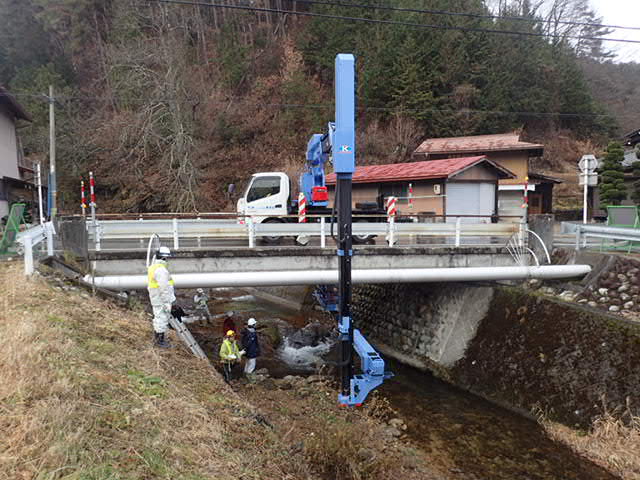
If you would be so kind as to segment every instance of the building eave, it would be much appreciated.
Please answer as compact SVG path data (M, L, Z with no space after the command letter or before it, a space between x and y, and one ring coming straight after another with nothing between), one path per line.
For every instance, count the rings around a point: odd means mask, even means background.
M33 121L30 115L26 111L8 91L4 87L0 86L0 104L3 104L7 106L9 110L13 113L16 119L23 120L29 122Z

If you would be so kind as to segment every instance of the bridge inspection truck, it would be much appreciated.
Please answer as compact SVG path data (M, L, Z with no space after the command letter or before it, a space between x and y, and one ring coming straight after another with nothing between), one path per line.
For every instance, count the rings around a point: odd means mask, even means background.
M254 223L297 222L298 206L298 198L293 197L292 182L285 172L262 172L253 174L242 197L237 202L238 215L249 216ZM327 134L313 134L307 145L305 171L300 175L298 185L299 192L303 193L306 201L308 221L319 221L318 216L327 216L329 221L335 222L335 210L329 206L329 194L326 184L325 165L329 162L334 163L333 138L336 127L334 122L329 122ZM375 201L358 203L352 213L355 217L353 221L374 222L386 221L383 217L386 213L384 198L378 197ZM354 243L365 243L372 239L375 235L353 235ZM280 243L281 237L263 237L266 243ZM342 145L338 148L351 148Z

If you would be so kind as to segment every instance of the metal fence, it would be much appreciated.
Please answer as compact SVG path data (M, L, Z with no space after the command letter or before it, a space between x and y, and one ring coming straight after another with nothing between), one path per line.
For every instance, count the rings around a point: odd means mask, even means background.
M82 271L88 270L89 264L89 238L86 221L81 217L59 217L56 223L57 239L56 246L56 250L61 251L68 263L72 263Z

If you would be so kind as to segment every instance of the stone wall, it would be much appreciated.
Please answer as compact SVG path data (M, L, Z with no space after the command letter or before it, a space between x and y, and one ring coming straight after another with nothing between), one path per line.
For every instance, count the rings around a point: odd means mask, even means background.
M469 341L474 337L478 326L488 311L493 292L490 287L471 287L458 284L447 283L441 286L433 284L411 285L370 285L358 287L354 290L354 318L363 319L358 325L366 334L373 335L378 342L392 348L403 354L416 357L422 362L427 361L449 368L462 358Z
M640 324L596 310L514 287L479 287L451 284L438 285L381 285L356 287L354 294L354 317L369 339L385 354L417 367L428 369L452 383L502 404L528 411L540 410L553 418L569 424L586 425L605 408L623 412L628 404L637 413L640 405Z

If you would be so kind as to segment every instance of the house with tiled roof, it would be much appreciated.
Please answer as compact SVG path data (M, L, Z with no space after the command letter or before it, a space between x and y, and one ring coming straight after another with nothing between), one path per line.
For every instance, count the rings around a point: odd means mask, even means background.
M358 165L354 173L352 195L354 207L362 208L364 204L374 202L382 206L386 197L393 196L398 199L398 210L401 215L412 214L426 214L436 216L444 216L449 221L455 221L456 216L463 217L464 221L470 223L489 223L496 220L498 183L501 180L514 179L514 173L483 156L474 156L446 160L426 161L380 165L362 166ZM336 174L329 174L326 180L332 197L336 181Z
M425 139L415 151L413 156L416 160L435 161L465 157L472 155L484 155L490 160L514 173L514 177L499 180L498 211L500 215L505 217L514 216L519 216L523 215L524 194L525 184L527 184L529 213L552 213L553 191L554 184L561 183L561 180L530 171L531 158L542 157L544 150L544 145L521 141L519 132L510 132L501 134Z
M624 143L625 147L630 148L634 148L637 146L636 145L640 144L640 129L636 129L626 134L623 138Z
M31 118L24 109L6 89L0 86L0 219L8 214L10 205L14 201L22 198L26 199L31 198L34 187L33 177L34 173L33 166L23 156L22 148L16 127L19 122L31 122Z

